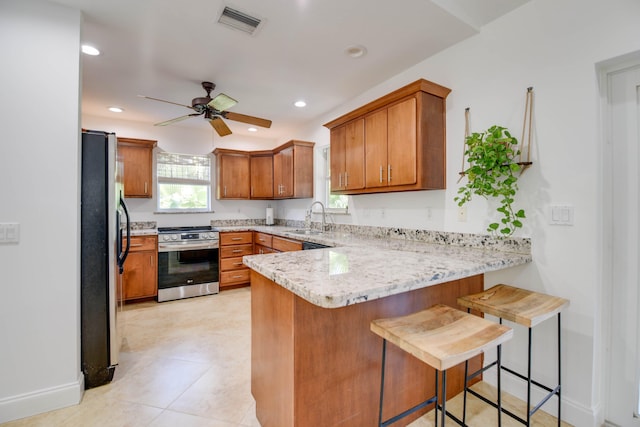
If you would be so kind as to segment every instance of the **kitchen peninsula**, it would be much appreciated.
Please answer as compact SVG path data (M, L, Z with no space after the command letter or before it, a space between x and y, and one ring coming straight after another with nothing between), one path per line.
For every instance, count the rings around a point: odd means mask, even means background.
M382 340L368 330L371 319L403 315L440 303L456 306L456 297L484 290L484 273L532 262L528 248L517 247L511 252L398 239L374 239L326 233L312 238L315 242L336 246L331 248L244 257L244 263L251 268L252 304L252 393L256 401L256 413L262 427L323 426L369 427L377 424ZM387 355L387 377L384 414L398 413L423 400L433 388L433 370L407 354L390 346ZM455 395L462 389L463 365L451 370L448 380L448 394ZM474 358L471 369L479 368L481 356ZM397 425L405 425L420 415L416 414Z

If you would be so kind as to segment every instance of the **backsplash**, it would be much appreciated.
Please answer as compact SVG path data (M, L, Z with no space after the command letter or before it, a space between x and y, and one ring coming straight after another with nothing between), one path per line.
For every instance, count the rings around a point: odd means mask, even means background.
M154 229L158 228L157 227L157 222L155 221L140 221L136 222L131 222L130 227L133 230Z

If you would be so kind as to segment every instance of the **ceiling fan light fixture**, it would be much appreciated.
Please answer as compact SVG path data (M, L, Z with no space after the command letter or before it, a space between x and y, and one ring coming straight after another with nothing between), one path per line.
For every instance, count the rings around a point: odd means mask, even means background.
M108 107L108 110L115 113L120 113L124 111L125 110L121 108L116 106L110 106L112 107Z
M217 22L230 28L244 32L250 35L255 35L261 26L263 20L225 5L220 15Z
M247 130L250 132L257 132L258 130L257 128L253 127L249 127Z
M294 104L296 107L301 108L305 107L307 105L305 101L301 100L299 100L294 103Z

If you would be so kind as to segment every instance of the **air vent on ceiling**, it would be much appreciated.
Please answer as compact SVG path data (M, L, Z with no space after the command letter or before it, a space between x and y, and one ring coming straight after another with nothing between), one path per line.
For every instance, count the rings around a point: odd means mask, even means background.
M261 19L251 16L245 13L229 7L225 6L218 20L218 22L231 28L245 32L253 36L259 28L262 21Z

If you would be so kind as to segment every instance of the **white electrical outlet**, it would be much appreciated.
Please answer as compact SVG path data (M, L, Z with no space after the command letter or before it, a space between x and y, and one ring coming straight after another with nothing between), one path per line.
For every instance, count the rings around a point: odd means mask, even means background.
M467 220L467 207L465 206L459 206L458 209L458 221L461 222L466 222Z

